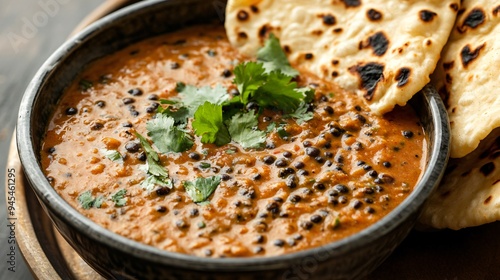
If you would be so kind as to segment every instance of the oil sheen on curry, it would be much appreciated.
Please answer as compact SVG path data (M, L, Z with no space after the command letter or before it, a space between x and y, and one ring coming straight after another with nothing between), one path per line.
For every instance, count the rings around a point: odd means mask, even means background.
M208 257L242 257L273 256L321 246L353 234L375 223L405 199L419 180L425 161L425 137L417 117L410 107L398 108L382 117L371 113L362 99L300 69L300 65L290 66L276 38L271 35L255 61L251 61L238 54L227 41L223 27L205 26L187 29L140 42L91 64L65 92L48 126L41 153L43 168L50 183L65 200L84 215L103 227L131 239L169 251Z

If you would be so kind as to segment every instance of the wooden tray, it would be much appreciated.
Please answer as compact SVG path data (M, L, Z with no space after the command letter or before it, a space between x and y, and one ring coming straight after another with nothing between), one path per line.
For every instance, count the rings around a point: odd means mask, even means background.
M500 221L488 225L457 231L446 230L435 232L412 232L381 267L376 270L368 279L437 279L441 280L478 279L500 279ZM14 168L16 175L16 203L17 225L16 236L20 250L34 277L38 279L87 279L97 280L103 278L83 261L73 249L55 229L25 179L17 152L15 134L12 138L7 165L7 170ZM111 12L136 1L116 0L108 0L91 14L76 28L75 32L81 29L101 17Z

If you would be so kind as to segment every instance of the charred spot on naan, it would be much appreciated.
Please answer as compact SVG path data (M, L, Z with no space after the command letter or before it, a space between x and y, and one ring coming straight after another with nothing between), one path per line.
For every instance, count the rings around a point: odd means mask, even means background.
M366 14L369 20L372 21L377 21L381 20L383 16L382 13L374 9L369 9Z
M479 56L481 50L485 47L485 43L483 43L483 44L477 47L473 50L471 50L471 46L469 45L464 46L460 54L462 62L464 68L468 68L466 67Z
M369 37L363 42L363 41L359 43L359 48L360 50L368 47L372 47L374 55L379 56L383 56L386 52L389 46L389 41L386 36L383 32L379 31Z
M402 87L406 85L410 79L411 73L411 69L406 67L403 67L399 69L395 78L395 79L397 82L397 87Z
M495 7L492 12L492 15L496 17L497 16L500 14L500 5L496 7Z
M478 8L475 8L470 12L464 21L462 27L466 26L468 27L475 28L484 22L485 18L485 15L482 9Z
M438 16L437 15L437 13L427 10L421 10L419 14L420 19L425 22L429 22L433 21L434 17Z
M346 8L357 7L361 5L361 0L340 0L345 4Z
M366 100L372 100L374 94L376 89L379 82L384 79L383 73L385 66L376 62L370 62L368 63L350 67L349 70L350 72L358 75L361 82L361 87L365 90L365 94L363 95Z

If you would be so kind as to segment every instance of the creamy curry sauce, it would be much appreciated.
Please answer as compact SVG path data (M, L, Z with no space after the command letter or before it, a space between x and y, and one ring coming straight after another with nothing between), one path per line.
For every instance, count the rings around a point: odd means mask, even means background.
M50 183L65 200L84 215L107 229L134 240L170 251L209 257L243 257L280 255L323 245L360 231L382 218L406 198L418 180L425 162L425 140L422 127L411 107L398 108L381 118L371 113L361 99L303 71L297 80L300 85L315 88L314 119L299 126L293 119L283 119L281 113L265 110L259 117L259 128L264 130L272 123L284 123L286 136L271 131L263 148L246 150L234 143L218 147L212 144L203 144L197 136L191 150L180 153L161 154L160 158L174 182L174 189L160 188L147 192L139 186L146 175L142 168L146 158L134 131L147 135L145 125L155 114L160 100L175 98L177 82L199 86L226 86L231 95L238 94L232 82L234 64L245 60L228 43L223 28L218 26L188 29L143 41L92 63L66 91L48 126L41 153L43 168ZM197 205L186 193L181 181L220 174L222 181L206 205ZM83 208L78 198L85 191L104 198L101 207ZM118 150L124 157L123 163L112 161L101 153L101 149ZM126 188L125 203L120 207L109 197Z

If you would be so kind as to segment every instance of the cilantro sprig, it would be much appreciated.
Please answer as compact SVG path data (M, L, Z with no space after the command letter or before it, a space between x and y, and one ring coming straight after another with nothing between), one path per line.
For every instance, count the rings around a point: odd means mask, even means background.
M89 190L80 194L77 199L80 204L83 208L87 210L93 207L96 208L101 208L102 204L106 199L104 195L100 195L96 197L93 196L91 191ZM116 207L120 207L125 206L128 199L125 196L127 192L127 189L123 189L112 195L110 199L114 202Z
M143 136L136 132L135 134L137 138L139 138L141 144L146 154L147 158L145 172L146 170L147 175L146 179L141 183L141 187L149 192L154 191L152 190L157 186L172 188L172 182L170 178L167 170L160 164L159 160L159 156L149 143Z
M291 66L276 37L271 34L264 47L258 51L257 61L240 63L233 69L234 77L233 84L238 88L239 94L230 99L227 89L220 85L213 87L206 86L199 88L179 82L176 86L176 90L179 94L179 98L170 100L160 100L160 103L169 106L160 106L155 117L146 124L148 134L157 150L162 153L183 152L191 149L194 144L194 135L200 137L200 141L206 144L210 143L220 146L233 142L237 143L245 149L260 148L265 143L267 133L276 130L282 138L288 136L283 126L276 127L275 123L269 125L267 131L260 130L258 126L258 119L263 109L267 109L281 111L285 118L294 118L299 124L312 119L313 113L308 111L308 104L313 100L314 90L307 87L300 88L293 79L300 73ZM161 164L158 155L146 138L136 133L147 156L147 163L145 169L147 175L141 186L148 191L152 191L156 185L172 188L172 181L169 177L168 172ZM185 190L195 203L207 203L209 197L221 182L220 175L206 178L201 177L194 180L183 182ZM247 109L250 102L257 103L260 109L256 111ZM210 167L210 163L201 163L199 167L205 169ZM121 202L123 198L116 197L116 202Z
M221 182L221 177L219 175L206 178L201 177L197 178L193 181L184 181L183 184L186 191L191 198L195 203L201 203L206 202L208 198L215 190Z

